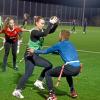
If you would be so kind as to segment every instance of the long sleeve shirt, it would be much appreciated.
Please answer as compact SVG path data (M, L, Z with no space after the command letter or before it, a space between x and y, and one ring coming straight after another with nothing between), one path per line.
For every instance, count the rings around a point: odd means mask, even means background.
M54 25L50 23L49 24L46 29L40 30L33 29L31 32L31 33L28 45L29 48L32 48L36 50L41 48L42 45L44 40L43 37L47 36L47 35L52 33L56 30L57 26L57 25L54 24Z
M61 57L65 64L67 62L71 62L72 63L68 63L71 65L75 67L79 67L80 65L80 63L77 52L75 48L71 42L67 40L63 40L65 41L61 41L51 47L47 48L49 49L41 50L35 50L35 53L40 54L46 54L51 53L55 51L59 52L59 53ZM73 61L79 61L77 62L72 62Z

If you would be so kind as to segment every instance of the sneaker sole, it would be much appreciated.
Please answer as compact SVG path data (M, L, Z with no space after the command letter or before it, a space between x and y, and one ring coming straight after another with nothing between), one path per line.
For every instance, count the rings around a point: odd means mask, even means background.
M12 93L13 96L17 98L23 99L25 97L21 97L18 95L16 95L16 93Z

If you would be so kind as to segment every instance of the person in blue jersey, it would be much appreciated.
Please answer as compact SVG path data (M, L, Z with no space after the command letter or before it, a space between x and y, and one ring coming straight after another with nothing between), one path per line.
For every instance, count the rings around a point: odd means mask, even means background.
M75 48L71 42L69 41L70 33L70 32L66 30L62 30L60 34L59 35L59 42L51 47L47 48L49 49L43 50L37 50L29 49L28 52L39 54L46 54L51 53L55 51L58 51L59 53L59 54L64 62L65 63L64 68L62 75L62 77L66 77L66 79L70 88L70 96L73 97L77 97L77 94L75 90L73 82L73 78L71 77L78 75L80 71L80 63L77 52ZM57 67L56 67L47 71L45 74L46 81L49 91L49 97L46 99L48 100L50 99L48 98L53 98L49 100L53 100L57 100L57 98L54 91L53 86L52 77L58 77L60 74L60 72L62 68L61 66Z

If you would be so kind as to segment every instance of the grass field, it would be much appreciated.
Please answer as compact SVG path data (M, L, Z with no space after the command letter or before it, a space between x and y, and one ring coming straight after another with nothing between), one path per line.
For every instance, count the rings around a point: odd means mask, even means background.
M83 64L83 70L81 74L74 78L74 84L79 96L78 97L76 100L100 100L100 27L88 27L87 30L87 34L83 34L82 32L82 28L81 27L77 27L76 30L76 34L72 34L70 39L73 43L76 46L77 50L81 50L83 51L78 51L80 60ZM17 60L19 68L19 72L18 70L17 72L12 69L12 57L11 52L8 59L8 64L7 71L2 73L1 68L0 69L0 100L18 100L18 99L12 96L12 92L16 86L16 85L18 82L18 81L23 74L24 72L24 62L23 60L20 64L19 62L20 60L23 56L26 46L22 44L20 49L20 53L18 54L18 58ZM34 85L33 84L38 77L42 69L43 68L37 67L36 67L32 76L28 81L25 89L22 94L26 97L22 100L45 100L45 96L49 95L47 89L43 91L41 91L32 86ZM56 89L56 93L58 97L58 100L74 100L68 96L69 92L68 84L67 83L64 77L63 79L62 77L61 82L58 88L54 88ZM57 36L61 29L68 29L70 28L66 26L63 27L59 27L55 33L46 37L45 40L44 46L49 46L57 42L58 41ZM57 66L63 64L63 63L59 56L57 55L49 54L47 55L41 55L45 58L49 60L53 63L54 66ZM29 33L24 33L23 36L23 43L27 44L29 36ZM4 53L4 50L3 50L1 51L0 52L0 67L2 66L2 61ZM53 78L54 81L54 85L57 80L57 78ZM33 26L28 26L28 28L32 27Z

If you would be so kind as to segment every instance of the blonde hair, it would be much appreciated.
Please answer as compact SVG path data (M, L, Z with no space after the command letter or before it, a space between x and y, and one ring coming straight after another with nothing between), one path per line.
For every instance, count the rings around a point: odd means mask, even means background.
M11 17L7 17L4 22L4 27L2 28L5 28L9 26L9 21L11 20L15 20Z

